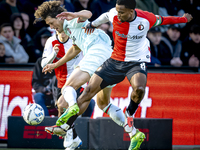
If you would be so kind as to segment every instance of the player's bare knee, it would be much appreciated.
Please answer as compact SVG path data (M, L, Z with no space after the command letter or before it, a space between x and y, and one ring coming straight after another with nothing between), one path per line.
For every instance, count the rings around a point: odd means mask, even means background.
M92 94L91 90L91 86L87 86L84 90L83 94L88 97L90 98Z
M143 87L136 87L135 89L134 87L132 94L131 95L131 99L135 100L136 103L140 103L144 96L145 90Z

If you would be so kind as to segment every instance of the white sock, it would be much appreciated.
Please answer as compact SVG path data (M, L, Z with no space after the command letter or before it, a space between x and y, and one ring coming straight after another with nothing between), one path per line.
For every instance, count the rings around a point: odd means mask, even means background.
M63 94L65 100L69 105L69 107L75 104L76 102L77 95L76 91L73 87L69 86L65 86L67 87L64 87L62 94Z
M136 133L136 128L134 126L133 129L129 134L130 137L134 136Z
M60 126L62 129L68 130L70 126L66 123Z
M103 110L103 111L109 115L113 121L119 125L120 126L124 126L125 121L125 117L123 112L120 108L116 106L111 104L110 102Z

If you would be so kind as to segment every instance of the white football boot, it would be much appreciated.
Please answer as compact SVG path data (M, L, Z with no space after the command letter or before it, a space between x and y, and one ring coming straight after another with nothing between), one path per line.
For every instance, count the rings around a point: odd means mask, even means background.
M76 148L80 148L80 147L82 144L82 142L80 138L79 137L78 135L74 140L73 137L73 133L71 128L70 130L68 130L66 135L64 139L64 143L63 144L66 149L64 150L75 150Z

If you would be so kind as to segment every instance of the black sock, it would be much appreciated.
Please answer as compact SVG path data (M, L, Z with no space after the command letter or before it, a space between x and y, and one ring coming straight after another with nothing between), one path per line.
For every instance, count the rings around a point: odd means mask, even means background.
M77 119L78 115L77 114L69 118L69 121L68 119L67 124L71 127L75 120Z
M73 131L73 138L74 140L77 136L77 134L75 129L74 122L71 127Z
M136 103L132 100L131 100L129 105L127 109L127 110L131 116L134 114L138 107L139 103Z

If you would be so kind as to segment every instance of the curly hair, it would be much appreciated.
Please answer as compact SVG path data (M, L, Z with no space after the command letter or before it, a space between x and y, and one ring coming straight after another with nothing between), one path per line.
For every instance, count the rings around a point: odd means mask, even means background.
M37 21L45 20L49 15L52 18L56 18L57 15L65 11L67 11L64 7L60 6L61 4L61 2L59 1L46 1L48 2L43 2L38 8L35 12L34 15L36 19L35 19L34 23L39 22Z

